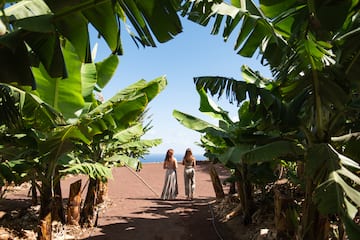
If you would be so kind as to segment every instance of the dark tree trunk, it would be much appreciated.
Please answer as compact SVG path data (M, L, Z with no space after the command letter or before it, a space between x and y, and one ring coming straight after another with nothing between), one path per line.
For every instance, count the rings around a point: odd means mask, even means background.
M275 184L274 189L274 208L276 235L277 239L294 239L296 231L296 227L291 219L292 210L294 207L294 199L289 193L287 187L287 181L280 180Z
M81 212L80 219L80 225L82 226L93 227L95 224L95 211L96 195L98 186L98 182L96 179L90 178L88 189L86 197L83 208Z
M34 205L34 206L38 204L38 199L37 194L36 183L35 179L32 178L31 181L31 193L32 205Z
M58 182L54 183L54 194L52 209L52 221L57 221L63 223L61 224L65 224L65 214L62 197L61 184L59 180ZM59 175L59 173L55 173L57 174L58 177Z
M221 182L217 172L215 168L213 162L212 164L211 162L209 171L212 182L213 187L216 195L216 199L218 199L219 200L224 198L225 196Z
M232 181L230 182L229 195L232 195L236 193L236 185L234 181Z
M304 179L304 162L300 161L297 161L296 164L297 168L296 166L297 177L302 180Z
M237 184L240 201L242 208L244 216L244 224L246 225L251 223L252 221L252 215L255 211L255 205L253 197L253 187L250 181L248 180L247 175L247 167L248 166L244 165L240 169L236 168L235 170L235 174L239 180L238 180Z
M38 227L38 235L37 239L42 240L51 240L52 238L52 215L51 217L52 211L51 212L52 204L52 198L51 183L49 182L43 182L41 187L40 202L39 222Z
M326 216L321 215L313 201L313 194L315 190L315 186L311 180L307 180L306 185L305 199L303 211L302 224L302 239L323 240L327 240L329 235L329 231L330 227L328 219Z
M68 199L67 214L67 223L70 225L79 225L80 218L81 204L81 180L78 180L70 185L69 200Z

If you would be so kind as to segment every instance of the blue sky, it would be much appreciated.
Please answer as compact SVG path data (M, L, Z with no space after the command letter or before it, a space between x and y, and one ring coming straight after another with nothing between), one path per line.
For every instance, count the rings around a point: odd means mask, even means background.
M168 81L168 86L150 103L148 112L151 116L153 128L145 135L145 139L162 138L162 144L151 149L151 153L165 153L168 148L173 148L177 154L183 153L187 147L192 148L194 154L203 154L203 150L194 143L199 142L200 134L181 125L172 115L174 109L187 113L208 121L212 120L199 111L199 97L193 82L193 77L202 76L221 76L230 77L241 80L240 69L242 65L247 65L256 70L262 71L264 76L270 76L268 70L260 65L260 60L244 58L239 55L233 50L234 40L232 39L225 43L220 35L211 35L209 29L183 19L183 32L167 43L158 44L157 48L138 48L126 33L122 35L124 55L120 57L120 62L114 77L102 92L106 100L123 88L141 79L150 80L165 75ZM215 97L214 101L225 110L229 111L231 117L237 117L237 107L231 104L224 98L218 101ZM105 45L100 44L98 52L107 50Z

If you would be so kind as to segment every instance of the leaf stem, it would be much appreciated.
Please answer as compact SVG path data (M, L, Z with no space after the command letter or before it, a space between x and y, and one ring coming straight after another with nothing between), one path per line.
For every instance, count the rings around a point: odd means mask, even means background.
M96 0L98 1L92 0L88 0L88 1L78 4L71 8L62 8L65 9L65 10L57 12L56 13L54 17L55 19L64 17L76 12L83 11L96 5L99 5L104 4L110 1L111 0Z

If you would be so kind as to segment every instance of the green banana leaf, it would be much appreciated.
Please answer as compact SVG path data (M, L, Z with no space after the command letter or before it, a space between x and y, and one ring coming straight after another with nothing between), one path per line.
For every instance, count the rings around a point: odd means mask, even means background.
M144 152L148 153L147 149L158 145L161 144L162 140L163 139L142 139L144 140L135 141L137 140L130 141L121 145L122 148L127 149L138 149L142 152L146 151Z
M23 129L18 129L18 131L25 130L31 127L38 129L49 129L59 125L65 124L63 117L57 111L47 104L41 99L35 95L31 93L6 84L0 84L1 90L2 88L1 94L6 94L0 97L4 99L5 95L11 96L13 100L12 102L8 102L6 107L1 115L1 122L5 122L7 125L14 124ZM10 108L12 103L17 108ZM19 115L19 118L12 118L17 115Z
M200 96L200 106L199 111L200 111L212 117L228 123L232 123L232 120L229 118L228 113L223 110L212 101L206 93L204 89L199 89L197 90Z
M97 80L96 84L97 84L99 88L103 89L113 77L119 63L119 59L118 56L111 54L110 56L106 58L102 61L98 62L95 63L97 74Z
M65 58L65 62L69 63L68 68L69 77L65 79L58 78L54 79L50 77L42 66L41 64L39 68L33 68L33 72L38 86L36 91L39 96L46 102L64 115L65 118L69 118L76 117L75 112L79 110L83 107L85 103L82 95L81 74L80 76L82 63L78 60L78 56L73 52L70 44L66 44L65 48L63 49L63 53Z
M140 163L140 160L137 158L130 157L124 154L113 154L112 156L104 159L107 162L111 163L111 166L118 167L122 167L127 166L135 170L136 170Z
M40 96L43 99L48 103L63 113L66 119L78 116L80 109L84 113L85 100L91 97L98 85L105 86L113 76L118 65L118 57L115 55L111 55L102 61L94 63L81 63L75 52L71 45L68 42L63 49L63 53L65 57L65 62L69 65L68 69L70 78L62 79L53 79L48 76L42 67L38 68L33 68L34 75L38 84L37 92Z
M158 145L162 141L158 139L152 140L143 140L139 139L145 134L144 128L139 120L140 117L144 112L150 100L160 93L166 85L167 82L165 77L160 77L148 82L141 80L121 90L111 98L105 102L97 106L89 112L81 115L76 124L83 130L92 136L93 141L90 146L85 146L80 154L81 160L86 162L89 159L103 164L109 167L123 166L126 165L136 169L139 163L139 159L135 158L146 153L148 148ZM100 148L102 149L101 158L93 160L93 156L100 155L93 152Z
M217 134L215 135L226 137L228 133L224 130L216 126L198 118L188 114L175 110L174 109L173 114L173 115L177 121L178 121L184 126L190 129L197 131L201 133L210 133Z
M242 160L246 163L252 164L266 162L270 162L278 160L284 159L292 161L303 158L305 152L304 151L303 147L295 142L291 141L276 141L265 145L258 146L243 153Z
M270 91L272 89L275 87L273 83L270 80L263 77L257 72L244 65L242 65L241 72L242 76L245 81L241 81L231 78L215 76L209 76L195 77L194 82L197 88L197 89L202 88L213 96L217 95L218 98L225 94L228 99L230 103L236 103L238 106L246 100L249 99L251 107L255 107L258 102L259 97L267 109L274 103L274 97Z
M82 96L85 98L92 96L95 90L100 90L105 87L107 83L111 80L114 75L118 65L119 61L118 56L110 54L110 56L99 62L93 63L88 63L82 64L81 71Z
M360 171L360 165L352 160L344 156L338 152L329 144L316 144L308 152L308 158L305 171L316 179L321 179L322 176L327 176L325 181L316 188L314 198L319 210L323 214L338 214L344 222L347 233L350 239L356 239L360 233L360 228L353 220L358 211L360 204L359 191L355 188L353 184L358 185L360 184L360 177L352 172L355 170Z
M107 167L100 163L94 162L95 163L85 162L81 162L77 163L72 163L70 167L65 167L65 169L59 171L63 174L73 174L75 175L80 174L84 174L94 179L101 179L103 178L112 179L112 173L111 168Z
M0 14L7 27L8 33L0 36L1 56L7 55L6 60L14 59L6 64L0 64L0 72L10 72L15 69L24 69L7 76L7 82L18 82L21 85L29 85L36 89L36 83L30 71L30 66L38 66L40 62L44 67L48 75L54 78L68 78L67 65L61 51L61 43L60 39L64 38L74 46L76 54L83 63L92 63L90 48L89 24L95 27L106 42L112 53L119 55L123 53L120 36L120 21L127 21L127 16L137 33L130 33L135 41L147 46L156 46L154 38L161 42L167 42L183 30L177 12L180 2L152 0L145 1L120 1L102 0L98 1L88 0L75 3L70 0L25 0L11 5L5 5L5 9ZM27 57L29 53L25 45L30 47L31 58ZM19 51L21 45L23 51Z
M161 76L161 77L156 78L148 82L146 80L142 79L132 84L121 90L121 94L120 92L116 95L119 97L125 98L127 97L131 97L134 93L137 94L141 92L147 95L149 102L163 90L167 85L167 80L165 76Z

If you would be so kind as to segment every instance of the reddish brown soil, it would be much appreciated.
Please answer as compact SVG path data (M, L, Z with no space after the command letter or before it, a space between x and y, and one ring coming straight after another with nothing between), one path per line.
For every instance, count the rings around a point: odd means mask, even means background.
M213 218L210 205L214 200L215 195L208 172L208 164L198 164L196 175L196 192L194 201L187 201L184 192L183 168L180 164L178 171L179 194L176 201L164 201L159 199L163 186L165 172L162 168L162 164L144 164L142 170L136 173L129 169L125 168L119 168L114 171L114 180L109 182L109 192L108 196L111 204L100 216L98 227L90 234L89 239L139 239L148 240L173 239L171 240L203 239L214 240L219 238L213 226ZM223 177L225 173L220 171Z
M212 205L215 201L215 196L208 170L209 162L199 162L196 171L196 190L194 200L187 201L184 194L183 171L183 166L179 165L178 174L179 194L176 200L170 201L164 201L159 198L161 192L165 173L160 163L145 164L139 173L125 167L114 169L113 174L113 179L109 181L108 196L107 204L99 212L98 224L96 228L85 230L79 229L63 239L106 239L118 239L165 240L169 239L176 240L205 239L209 240L228 239L235 239L234 235L225 225L218 222L214 216ZM5 199L0 199L0 212L8 212L13 208L18 209L29 203L27 195L28 188L5 194ZM62 181L63 195L64 199L68 197L70 184L80 177L69 177ZM218 167L218 172L222 180L228 176L228 172ZM85 177L82 185L86 183ZM229 191L225 186L225 192Z

